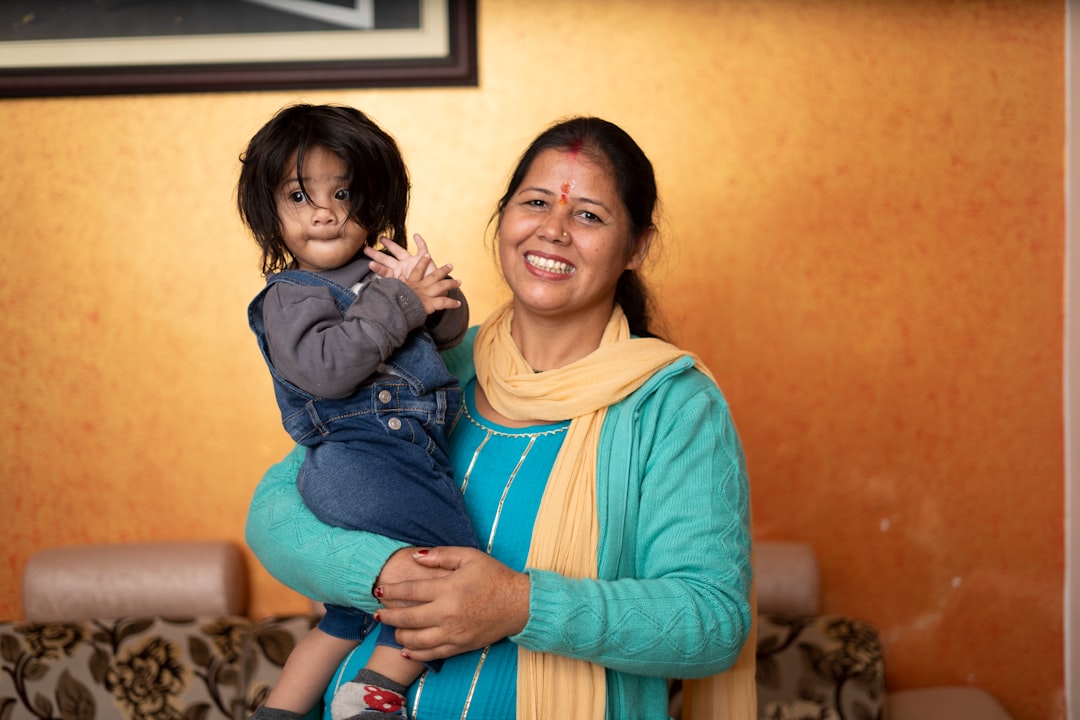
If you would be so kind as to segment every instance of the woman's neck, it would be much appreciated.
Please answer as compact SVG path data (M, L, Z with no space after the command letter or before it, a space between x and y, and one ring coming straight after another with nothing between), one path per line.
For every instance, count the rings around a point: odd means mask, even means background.
M553 317L538 315L515 307L511 323L511 336L525 360L537 372L561 368L585 357L598 348L610 318L610 310L604 314L593 312L570 318L565 316Z

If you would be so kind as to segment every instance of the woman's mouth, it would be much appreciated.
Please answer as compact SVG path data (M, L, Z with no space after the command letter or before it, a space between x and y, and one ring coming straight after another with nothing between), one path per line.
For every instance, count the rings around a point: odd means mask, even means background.
M526 262L530 265L541 270L552 273L569 275L574 273L577 269L572 265L565 262L539 256L526 252L525 257Z

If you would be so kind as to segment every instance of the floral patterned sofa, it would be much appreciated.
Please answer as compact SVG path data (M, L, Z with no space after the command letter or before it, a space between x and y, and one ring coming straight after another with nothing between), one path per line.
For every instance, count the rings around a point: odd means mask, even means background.
M132 720L200 720L245 718L263 701L296 641L311 628L316 616L271 618L255 621L246 616L246 570L240 549L225 541L87 546L47 550L32 557L25 571L22 591L25 621L0 623L0 720L89 720L95 718L128 718Z
M243 616L174 618L155 617L44 623L10 623L0 626L3 677L0 681L0 719L81 720L95 718L129 718L133 720L201 720L215 718L244 719L263 701L296 639L310 627L310 617L271 619L256 624Z
M26 568L22 590L25 621L0 623L0 720L81 720L121 718L133 720L244 720L264 700L292 648L318 618L315 614L254 620L246 616L246 572L240 550L228 542L201 542L90 546L46 550L33 557ZM758 717L762 720L930 720L935 718L1009 720L991 697L993 714L964 714L965 700L939 715L915 694L887 715L883 659L878 634L870 624L851 618L818 615L818 569L813 551L802 543L758 542L755 547L758 599ZM672 716L679 716L678 681L673 684Z

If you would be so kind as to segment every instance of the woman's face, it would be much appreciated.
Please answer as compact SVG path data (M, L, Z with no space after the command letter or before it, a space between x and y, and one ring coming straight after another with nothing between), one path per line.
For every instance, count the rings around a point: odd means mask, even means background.
M498 251L503 274L514 295L515 308L549 316L569 318L581 313L598 313L604 318L610 315L617 281L623 270L638 268L647 253L653 232L651 228L637 238L631 238L628 215L617 192L614 180L605 166L581 152L546 150L537 156L522 182L505 207L498 229Z

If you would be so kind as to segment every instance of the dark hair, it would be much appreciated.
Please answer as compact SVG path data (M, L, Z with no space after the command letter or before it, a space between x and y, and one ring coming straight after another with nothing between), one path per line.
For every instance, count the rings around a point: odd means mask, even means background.
M351 204L350 217L368 232L368 245L373 245L382 237L406 247L405 220L408 206L410 185L404 161L394 139L360 111L347 106L298 104L283 108L254 135L240 159L242 164L237 190L237 200L240 217L251 230L262 253L262 272L267 274L285 269L293 261L283 239L276 196L291 156L295 153L295 167L303 191L302 168L306 153L314 147L320 147L340 157L348 169Z
M506 191L497 203L496 218L500 223L507 205L520 186L538 155L548 150L581 152L608 168L630 220L631 243L654 225L654 214L657 203L657 190L652 163L631 136L614 123L595 117L573 117L550 126L533 141L521 157L510 179ZM635 270L623 271L616 285L615 300L626 314L631 332L641 337L658 337L651 328L653 302L641 276Z

